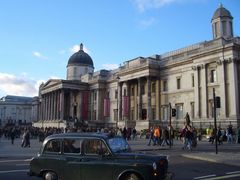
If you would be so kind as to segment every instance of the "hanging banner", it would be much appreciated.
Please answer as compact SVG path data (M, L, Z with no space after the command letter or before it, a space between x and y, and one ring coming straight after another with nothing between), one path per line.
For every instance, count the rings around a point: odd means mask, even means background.
M84 91L83 93L82 91L82 118L84 119L88 119L88 102L89 92L88 91Z
M123 99L123 116L128 116L129 112L129 97L128 96L124 96Z
M110 99L108 98L106 99L104 99L104 115L105 117L109 117L110 115Z

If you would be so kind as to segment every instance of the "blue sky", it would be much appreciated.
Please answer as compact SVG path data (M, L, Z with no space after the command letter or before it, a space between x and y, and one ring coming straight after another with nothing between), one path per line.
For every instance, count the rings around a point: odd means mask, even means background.
M109 0L1 0L0 5L0 63L0 97L7 95L34 96L38 95L38 87L41 82L45 82L51 78L66 79L66 67L69 57L76 51L79 44L83 42L85 50L93 58L95 70L116 68L125 61L141 56L146 57L156 54L161 54L207 40L212 40L211 18L221 2L231 13L233 18L234 36L240 36L240 0L124 0L119 1Z

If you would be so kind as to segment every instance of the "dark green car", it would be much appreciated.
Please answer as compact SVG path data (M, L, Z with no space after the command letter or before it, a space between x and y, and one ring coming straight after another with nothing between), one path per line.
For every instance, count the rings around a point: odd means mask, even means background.
M129 145L125 139L119 136L114 136L110 134L94 133L65 133L63 134L59 134L48 136L44 141L38 156L33 158L30 163L30 170L28 174L31 176L36 176L41 177L46 180L143 180L162 179L166 179L168 175L168 161L166 156L147 155L142 153L132 153Z

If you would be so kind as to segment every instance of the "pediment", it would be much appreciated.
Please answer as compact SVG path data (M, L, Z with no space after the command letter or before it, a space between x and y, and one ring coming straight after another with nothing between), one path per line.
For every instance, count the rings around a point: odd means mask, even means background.
M62 83L62 80L60 79L51 79L47 81L42 87L42 89L44 89L58 85Z

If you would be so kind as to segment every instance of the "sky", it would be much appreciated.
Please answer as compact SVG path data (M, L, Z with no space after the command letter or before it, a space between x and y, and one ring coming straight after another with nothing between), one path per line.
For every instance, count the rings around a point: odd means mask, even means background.
M240 36L240 0L126 0L33 0L0 0L0 97L8 95L26 96L30 97L38 95L38 89L40 84L51 79L66 79L66 66L71 55L79 49L79 44L83 43L84 49L92 58L94 63L95 71L102 69L115 69L125 61L133 59L140 56L147 57L157 54L162 54L172 51L204 41L212 40L211 18L221 2L231 13L234 18L233 20L234 36Z

